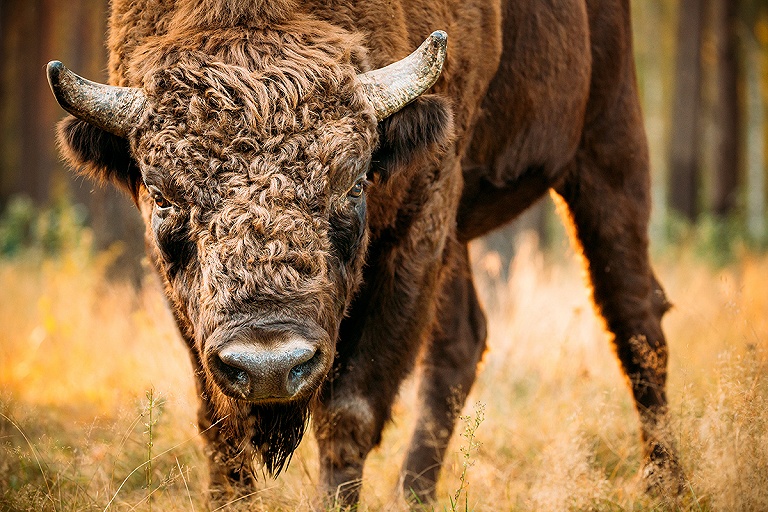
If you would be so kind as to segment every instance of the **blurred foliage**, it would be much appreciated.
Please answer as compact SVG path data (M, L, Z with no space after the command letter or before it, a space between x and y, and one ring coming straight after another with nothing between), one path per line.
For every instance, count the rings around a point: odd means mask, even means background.
M664 227L664 236L655 246L655 255L675 257L685 253L704 263L708 264L714 268L722 268L735 263L747 253L762 253L768 250L768 237L756 238L750 234L743 222L735 215L723 218L708 214L702 215L695 225L679 215L670 212L665 220Z
M43 257L57 256L78 248L84 248L89 252L92 238L90 230L86 226L87 212L82 205L72 203L65 197L59 197L49 206L40 208L29 198L22 196L11 200L0 217L0 256L6 258L38 256Z
M0 259L13 260L21 258L30 262L41 262L46 259L77 256L84 266L90 263L100 254L109 260L108 267L117 260L125 248L118 241L103 251L96 246L92 229L88 226L88 214L86 206L74 202L65 196L57 197L50 206L40 207L27 197L17 196L12 199L0 216ZM747 253L762 253L768 250L768 237L756 238L751 235L741 219L735 215L725 218L704 214L695 224L672 212L668 212L661 226L656 229L652 247L656 256L666 257L684 253L718 269L736 262ZM487 244L499 253L503 260L507 260L503 253L515 254L521 239L542 229L546 232L546 240L539 239L540 248L559 260L558 256L567 244L564 239L566 232L550 201L544 201L538 206L543 208L543 225L539 228L525 225L523 229L500 232L488 239ZM508 261L502 265L506 271Z

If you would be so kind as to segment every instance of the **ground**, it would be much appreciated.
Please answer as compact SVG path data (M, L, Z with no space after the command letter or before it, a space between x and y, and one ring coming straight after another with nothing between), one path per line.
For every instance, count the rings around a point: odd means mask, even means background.
M669 395L681 459L686 472L687 493L678 499L645 496L637 479L641 456L636 415L606 333L593 311L578 263L565 244L545 256L532 238L521 246L507 273L498 256L479 243L471 248L476 276L490 322L489 350L447 457L434 510L768 510L768 293L765 288L768 257L743 254L728 266L716 269L685 249L656 257L658 273L675 305L663 322L671 348ZM148 277L140 290L104 278L113 252L93 256L87 235L54 258L31 257L0 260L0 510L203 510L207 470L195 421L196 401L189 362L155 278ZM398 474L414 420L415 385L412 379L403 390L380 448L373 452L367 463L361 510L406 510L405 501L396 494ZM273 510L316 509L317 453L310 437L302 443L287 472L232 508Z

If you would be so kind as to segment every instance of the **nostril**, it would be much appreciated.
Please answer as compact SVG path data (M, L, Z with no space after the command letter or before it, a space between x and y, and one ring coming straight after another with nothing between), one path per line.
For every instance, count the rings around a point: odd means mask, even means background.
M309 362L305 362L295 366L290 370L289 378L293 380L300 379L304 377L304 375L308 374L310 370Z
M219 359L219 369L228 382L237 387L247 390L250 380L247 372L243 369L228 363L220 354Z
M286 384L288 389L291 394L295 394L301 390L308 382L320 363L321 357L321 352L314 350L308 350L295 360L294 364L288 372Z
M294 380L299 380L304 378L310 374L315 366L317 361L320 357L318 352L314 351L307 351L306 355L302 355L301 359L305 359L292 367L289 373L289 379Z

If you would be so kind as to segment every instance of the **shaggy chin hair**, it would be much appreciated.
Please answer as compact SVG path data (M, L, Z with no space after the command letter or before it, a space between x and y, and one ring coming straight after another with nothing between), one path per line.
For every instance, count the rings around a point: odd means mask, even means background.
M271 477L277 477L289 463L307 428L311 412L317 393L306 399L284 403L264 404L254 404L233 399L218 392L215 402L216 418L220 418L219 428L225 436L229 437L235 446L241 446L244 453L252 454L252 468L260 467Z

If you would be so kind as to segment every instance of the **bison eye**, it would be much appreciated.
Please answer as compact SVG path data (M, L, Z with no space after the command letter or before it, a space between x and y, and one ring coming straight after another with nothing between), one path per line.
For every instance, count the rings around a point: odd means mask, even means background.
M160 191L153 187L149 187L150 194L156 205L159 210L167 210L172 207L173 207L173 203L166 199Z
M360 198L362 196L365 186L365 180L360 180L348 191L347 196L354 199Z

